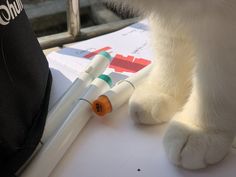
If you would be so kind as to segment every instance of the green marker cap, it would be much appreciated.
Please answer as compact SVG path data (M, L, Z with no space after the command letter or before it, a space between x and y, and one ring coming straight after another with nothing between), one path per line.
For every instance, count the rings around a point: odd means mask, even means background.
M103 80L111 87L112 85L112 79L107 75L103 74L98 77L99 78Z
M112 57L108 52L103 51L98 54L101 55L106 58L110 61L112 61L113 58Z

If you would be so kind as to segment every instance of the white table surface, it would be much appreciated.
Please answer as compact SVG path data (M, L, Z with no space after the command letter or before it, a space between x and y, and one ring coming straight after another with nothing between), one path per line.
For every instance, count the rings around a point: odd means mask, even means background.
M60 162L51 175L51 177L236 177L236 151L232 150L225 160L219 164L208 168L204 170L192 171L187 171L172 165L167 159L162 144L162 136L166 125L158 126L143 126L134 124L134 123L128 115L128 105L124 105L121 109L117 110L103 120L95 117L91 119L87 125L80 134L77 139Z

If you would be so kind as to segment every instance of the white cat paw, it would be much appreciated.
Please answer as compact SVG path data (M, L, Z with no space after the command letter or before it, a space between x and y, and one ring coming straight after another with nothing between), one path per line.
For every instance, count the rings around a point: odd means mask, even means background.
M225 132L205 130L194 125L193 124L185 123L179 121L173 120L170 124L168 128L164 137L164 144L165 150L170 161L177 165L187 169L199 169L207 167L209 165L214 164L220 161L225 157L228 152L230 148L232 143L233 137Z
M169 121L178 110L179 106L174 99L165 94L155 92L151 91L143 90L142 88L138 88L134 93L130 99L129 104L129 113L133 120L138 123L147 124L156 124L165 122Z

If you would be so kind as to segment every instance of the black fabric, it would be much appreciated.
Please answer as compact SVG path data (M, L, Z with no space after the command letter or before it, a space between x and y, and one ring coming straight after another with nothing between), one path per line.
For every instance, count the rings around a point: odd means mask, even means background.
M8 177L13 176L16 171L21 167L30 156L36 147L41 138L47 113L52 78L50 72L47 61L33 32L31 28L27 17L24 11L20 0L0 0L0 176Z

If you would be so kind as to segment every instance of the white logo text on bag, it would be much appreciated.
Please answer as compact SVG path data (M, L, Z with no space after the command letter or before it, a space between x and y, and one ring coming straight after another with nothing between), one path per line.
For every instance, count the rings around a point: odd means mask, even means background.
M20 14L23 9L23 5L21 1L22 0L16 0L11 3L10 4L8 0L7 0L5 5L0 5L0 25L7 25L9 24L11 20L13 20Z

